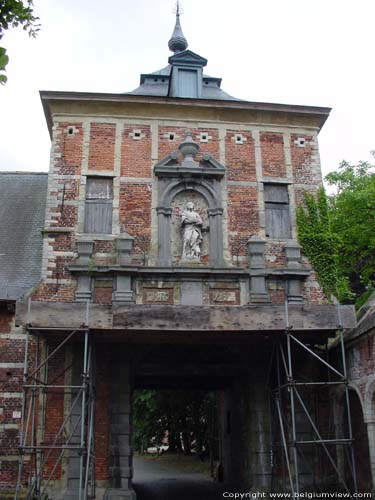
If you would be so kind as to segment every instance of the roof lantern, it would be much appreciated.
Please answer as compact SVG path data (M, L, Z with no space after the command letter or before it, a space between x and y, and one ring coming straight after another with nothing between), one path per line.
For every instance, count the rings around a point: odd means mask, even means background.
M127 94L149 96L155 96L176 98L226 100L240 100L229 95L221 89L221 78L209 76L203 73L203 68L207 65L207 60L196 53L188 49L188 43L182 31L180 20L181 10L179 1L177 1L175 26L171 37L168 43L169 48L173 53L168 60L168 65L160 70L150 73L142 73L140 79L140 86Z

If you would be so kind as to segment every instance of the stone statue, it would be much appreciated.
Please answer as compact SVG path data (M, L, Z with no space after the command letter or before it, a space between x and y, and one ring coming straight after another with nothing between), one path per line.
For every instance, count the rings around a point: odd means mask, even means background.
M181 225L183 232L182 240L183 238L182 259L192 259L199 260L201 251L200 246L202 242L202 220L199 214L194 209L195 207L193 202L188 202L185 210L182 211L181 216Z

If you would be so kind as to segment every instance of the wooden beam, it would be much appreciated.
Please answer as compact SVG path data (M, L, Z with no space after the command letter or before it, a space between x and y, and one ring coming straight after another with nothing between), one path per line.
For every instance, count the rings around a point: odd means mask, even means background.
M284 306L272 305L244 306L191 306L116 304L110 305L90 304L89 328L103 331L107 330L128 331L160 331L183 332L190 331L201 332L273 332L284 331L286 324ZM77 302L56 303L54 302L31 302L30 315L28 319L26 302L17 303L16 316L16 323L20 325L26 325L27 321L34 327L52 329L57 328L69 330L80 327L85 324L86 314L86 304ZM339 323L336 305L289 305L289 323L294 331L335 331ZM354 306L344 304L341 308L341 315L343 327L347 329L356 327L356 320Z

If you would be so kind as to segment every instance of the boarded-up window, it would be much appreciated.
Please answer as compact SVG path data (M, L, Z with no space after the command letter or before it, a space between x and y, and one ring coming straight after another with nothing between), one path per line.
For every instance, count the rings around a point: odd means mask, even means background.
M266 236L275 239L287 239L291 238L291 224L289 206L288 187L285 185L269 184L265 184L264 187L266 226Z
M108 178L88 177L86 184L85 220L84 229L85 233L89 233L112 234L112 219L113 197L113 180Z
M180 69L178 72L178 97L191 97L193 98L198 96L198 74L196 70L186 70Z

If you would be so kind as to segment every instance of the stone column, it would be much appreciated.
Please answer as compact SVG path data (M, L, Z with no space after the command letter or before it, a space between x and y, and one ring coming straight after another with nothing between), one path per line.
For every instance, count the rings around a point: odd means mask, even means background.
M208 210L209 221L210 235L210 265L214 267L215 266L223 266L223 243L222 224L222 220L223 208L212 208Z
M297 270L301 269L301 247L297 242L293 241L286 244L285 251L286 252L287 268L291 270ZM288 285L287 294L289 303L303 303L302 286L301 278L290 278L288 281Z
M172 208L168 207L158 207L156 208L158 219L158 264L163 267L169 267L171 264L171 249L170 226L170 221L172 213Z
M271 438L269 413L269 393L265 381L254 371L251 375L242 377L236 380L231 389L227 390L220 399L221 445L223 452L222 462L224 473L224 482L236 488L236 491L266 492L270 490L271 484Z
M76 301L81 302L86 302L91 300L92 296L92 292L91 285L92 281L90 276L88 275L80 275L77 279L77 288L75 296Z
M132 461L131 434L130 412L131 404L130 370L127 362L119 359L114 359L112 366L111 389L111 411L110 434L110 459L111 487L105 492L104 500L136 500L136 496L132 486L132 478L133 474Z
M264 253L266 241L257 235L253 235L248 241L247 245L250 262L250 303L264 303L269 302L269 295L266 286L266 275Z
M115 280L116 288L113 295L113 302L134 302L134 292L132 286L132 277L128 274L116 274Z
M93 239L84 235L78 237L76 242L77 248L78 258L75 264L88 265L90 262L92 257L94 244Z
M251 426L250 429L250 460L252 475L252 492L265 492L270 490L272 477L271 464L271 443L270 422L269 417L270 413L269 408L269 393L265 384L260 382L255 382L250 389L250 397L251 397L249 417Z
M134 239L133 237L126 233L124 233L117 237L116 243L117 247L117 263L120 265L131 265L131 255L133 247Z
M78 258L75 263L84 266L89 266L92 261L93 250L94 244L92 238L83 235L78 237L76 242L77 248ZM91 277L88 275L80 275L77 279L76 301L85 302L92 299L91 281Z

